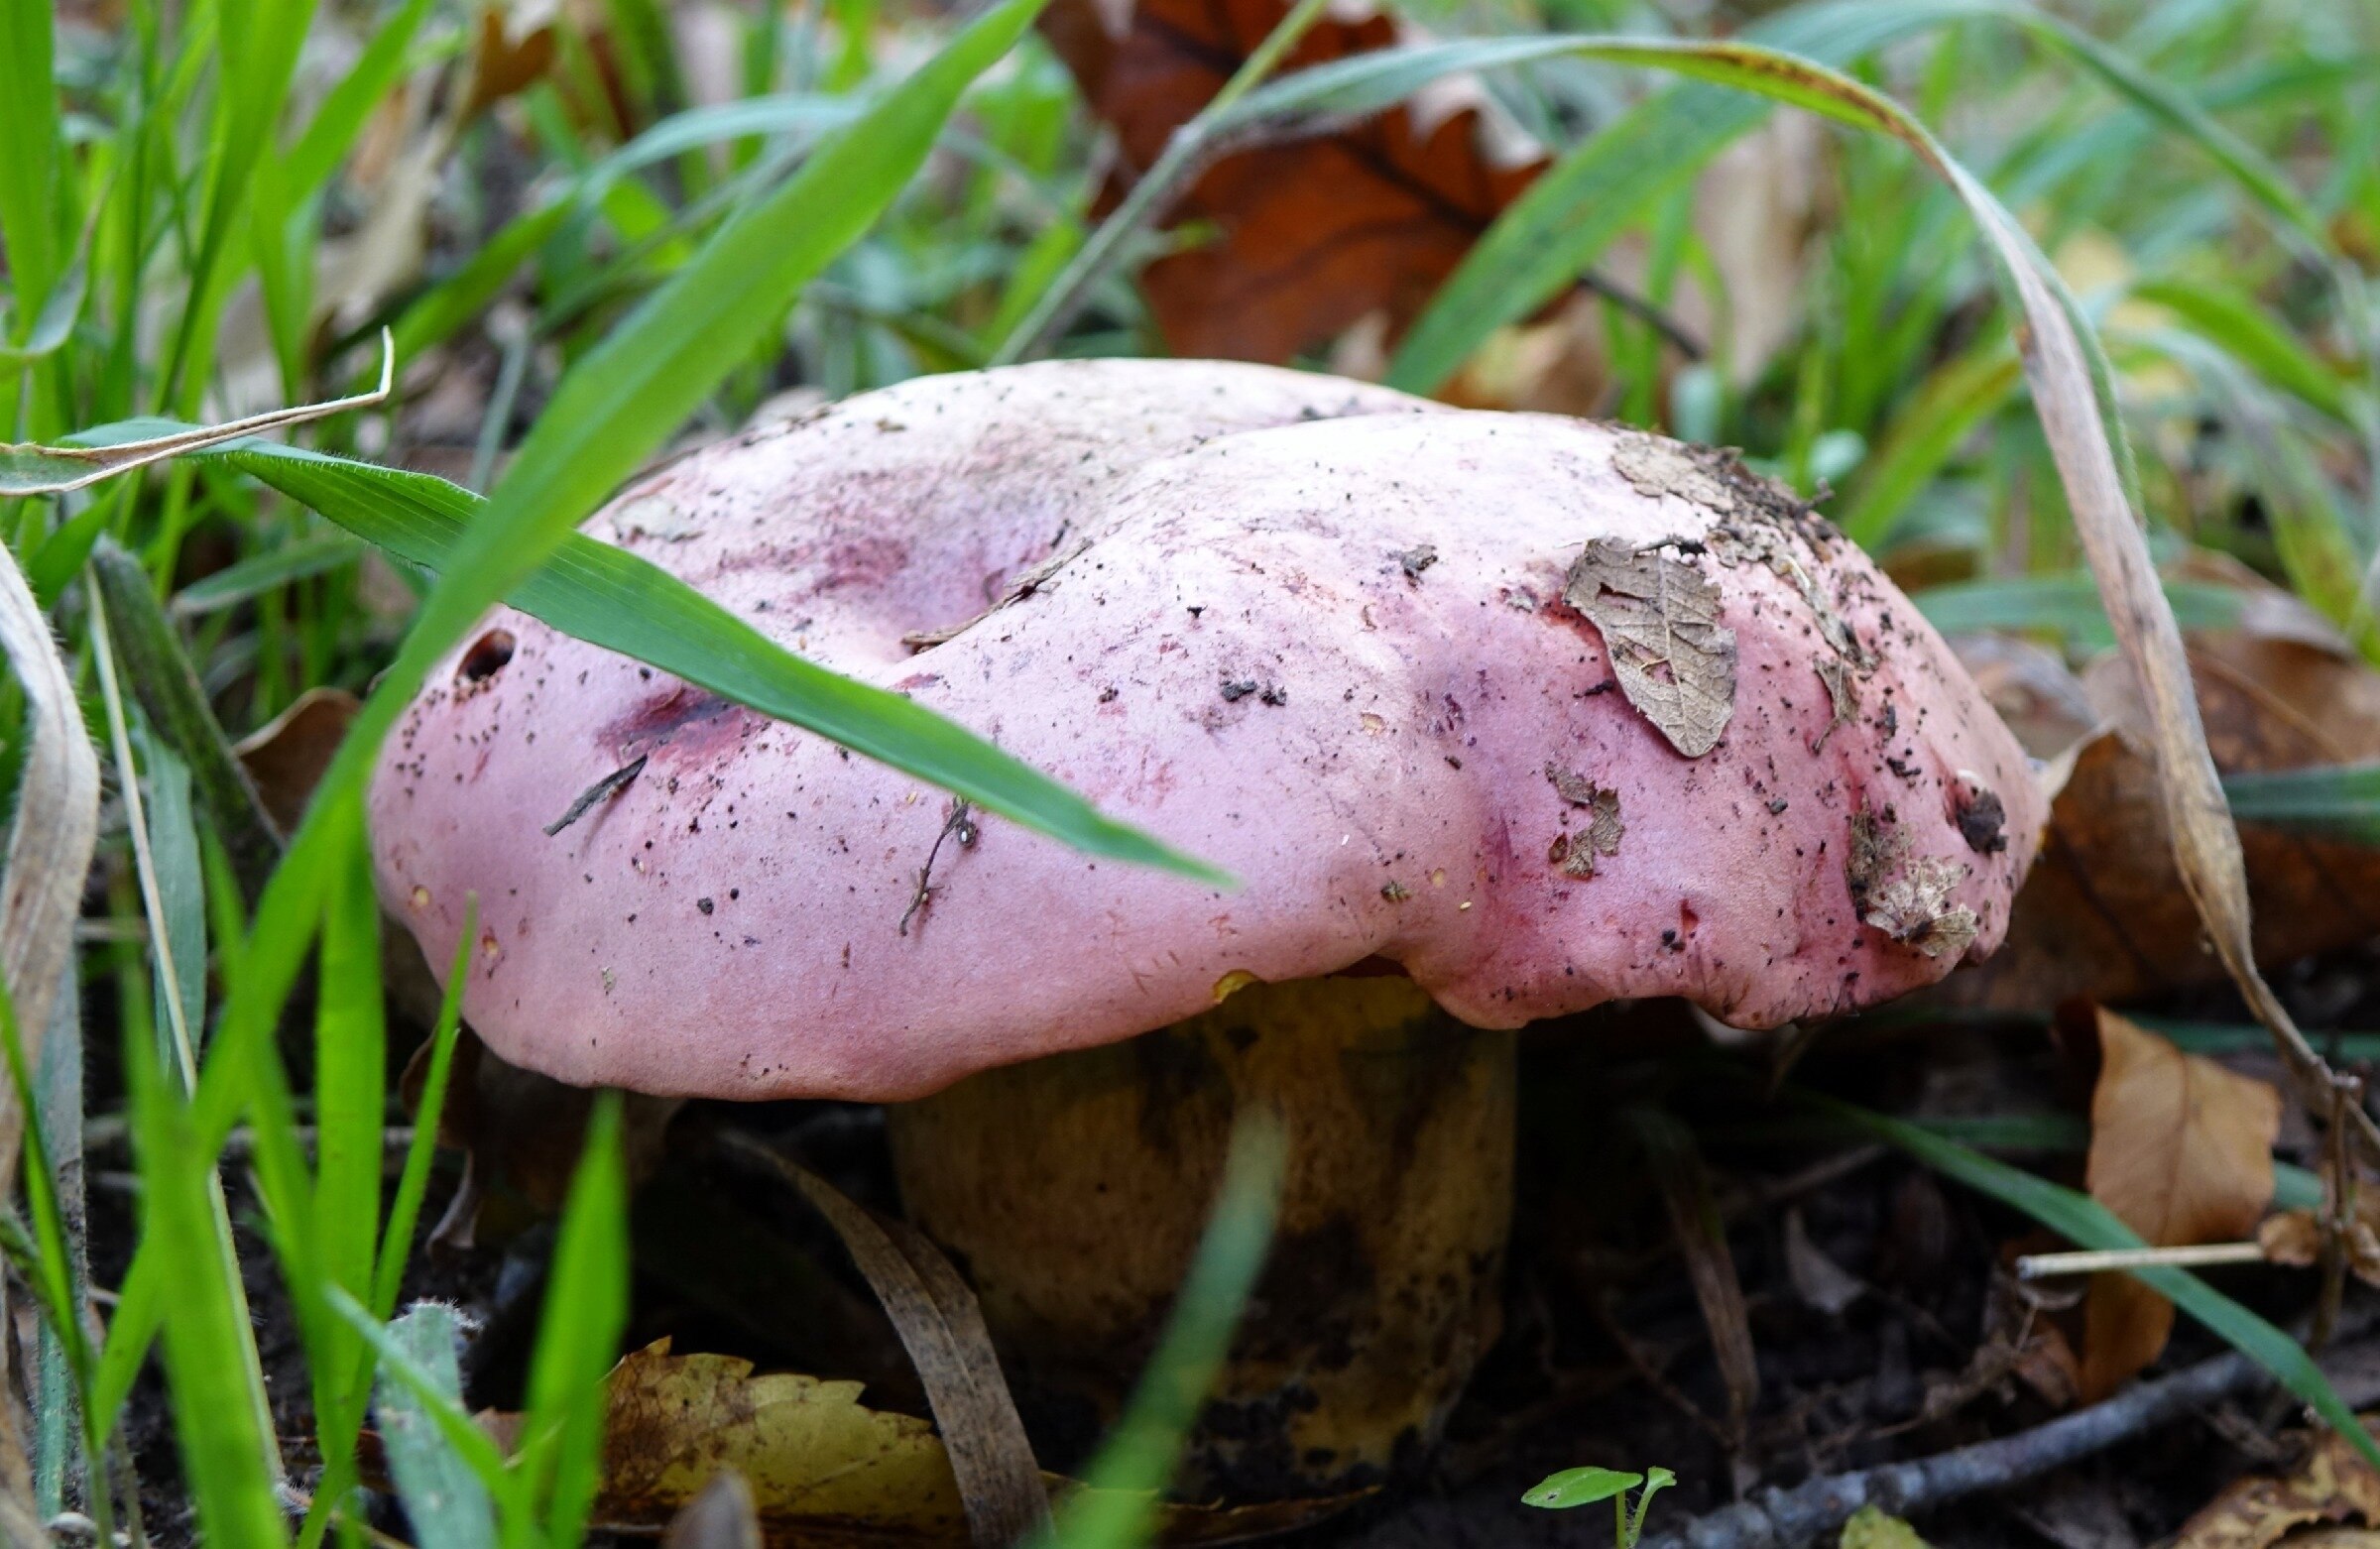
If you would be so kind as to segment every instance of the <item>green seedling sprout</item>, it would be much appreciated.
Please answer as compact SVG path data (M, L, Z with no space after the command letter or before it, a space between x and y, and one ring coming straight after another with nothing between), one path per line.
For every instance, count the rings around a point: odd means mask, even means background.
M1633 1549L1640 1537L1647 1508L1656 1492L1675 1483L1675 1475L1665 1468L1653 1467L1640 1474L1596 1467L1578 1467L1554 1473L1522 1495L1522 1503L1546 1509L1567 1509L1610 1498L1615 1512L1614 1549ZM1631 1512L1627 1492L1643 1486Z

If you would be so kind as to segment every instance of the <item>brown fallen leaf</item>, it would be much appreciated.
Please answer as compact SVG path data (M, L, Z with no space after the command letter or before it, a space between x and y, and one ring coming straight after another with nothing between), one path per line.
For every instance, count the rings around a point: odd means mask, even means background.
M2169 1041L2101 1009L2094 1016L2101 1065L2091 1104L2091 1137L2086 1166L2087 1191L2155 1248L2232 1241L2251 1234L2273 1195L2272 1149L2282 1114L2279 1094L2268 1084L2242 1077L2203 1057L2184 1054ZM2128 1275L2103 1274L2092 1279L2086 1299L2082 1397L2088 1403L2102 1399L2157 1357L2171 1332L2175 1312L2170 1300Z
M1544 163L1540 150L1493 120L1478 82L1454 78L1423 90L1412 101L1337 133L1240 152L1211 167L1179 199L1166 223L1210 222L1215 241L1150 263L1139 278L1160 329L1177 355L1281 362L1336 336L1368 314L1384 313L1393 329L1408 321ZM1285 0L1144 0L1119 8L1102 0L1055 0L1039 23L1097 115L1116 130L1121 165L1109 188L1110 202L1154 163L1174 130L1194 116L1291 8ZM1284 72L1406 42L1396 21L1375 12L1357 21L1330 14L1312 28L1280 67Z
M305 691L277 717L235 745L234 750L275 825L286 835L298 828L308 801L360 707L360 700L343 689L319 687Z
M2225 976L2173 858L2171 833L2124 664L2110 654L2077 677L2035 648L1969 640L1960 647L1979 684L2036 756L2065 761L2043 849L2012 910L2008 941L1989 962L1951 978L1938 993L1951 1005L2047 1013L2069 998L2118 1002L2155 991L2217 983ZM2262 628L2194 634L2187 643L2200 715L2217 768L2228 774L2380 759L2380 675L2338 646L2318 644L2281 616ZM2380 849L2245 823L2238 826L2253 919L2251 939L2257 962L2274 964L2380 936ZM2100 723L2061 755L2056 745L2086 714Z
M2298 1468L2284 1478L2251 1475L2234 1481L2187 1522L2173 1542L2173 1549L2266 1549L2284 1541L2296 1546L2312 1540L2297 1530L2354 1525L2380 1530L2380 1479L2344 1437L2324 1433Z
M2294 1210L2274 1214L2260 1225L2255 1237L2268 1261L2294 1267L2315 1267L2320 1260L2322 1228L2315 1210ZM2372 1200L2372 1189L2359 1190L2354 1215L2344 1236L2349 1270L2366 1284L2380 1287L2380 1203Z

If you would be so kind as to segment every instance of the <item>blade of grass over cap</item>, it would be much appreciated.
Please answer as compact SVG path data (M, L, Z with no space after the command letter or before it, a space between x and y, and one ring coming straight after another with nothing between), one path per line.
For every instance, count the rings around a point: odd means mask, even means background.
M1168 869L1212 883L1229 879L1102 813L1063 785L908 698L834 673L793 654L674 575L634 554L573 532L562 538L545 563L507 593L505 601L570 636L627 655L772 717L801 726L1086 852ZM489 502L444 480L283 446L252 442L222 454L233 464L400 558L440 574L448 571Z
M1794 1094L1798 1103L1842 1121L1903 1150L1922 1163L2016 1210L2084 1249L2135 1249L2147 1246L2137 1234L2094 1199L1999 1161L1922 1128L1830 1097L1805 1091ZM2177 1306L2265 1370L2348 1440L2375 1467L2380 1467L2380 1448L2307 1352L2284 1331L2187 1271L2169 1266L2124 1271L2171 1299Z

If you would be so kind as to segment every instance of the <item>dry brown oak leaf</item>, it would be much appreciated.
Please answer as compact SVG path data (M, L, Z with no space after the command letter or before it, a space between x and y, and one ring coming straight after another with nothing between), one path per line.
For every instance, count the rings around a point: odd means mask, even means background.
M1411 320L1484 232L1546 164L1538 148L1488 121L1477 83L1453 77L1398 106L1332 134L1240 151L1209 168L1166 213L1165 224L1211 223L1214 239L1148 265L1139 279L1166 344L1178 355L1283 363L1378 311L1395 331ZM1040 24L1097 116L1116 131L1121 164L1106 192L1109 204L1160 156L1175 129L1195 116L1288 12L1286 0L1145 0L1122 7L1085 0L1054 0ZM1396 22L1379 14L1352 21L1325 14L1279 66L1278 74L1408 42Z

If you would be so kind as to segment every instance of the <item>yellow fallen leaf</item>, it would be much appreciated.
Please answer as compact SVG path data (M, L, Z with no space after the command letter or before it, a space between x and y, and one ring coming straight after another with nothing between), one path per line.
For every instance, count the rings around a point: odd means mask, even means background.
M1839 1541L1839 1549L1930 1549L1929 1545L1906 1521L1888 1514L1872 1504L1860 1508L1844 1526Z
M666 1339L625 1357L610 1375L601 1487L593 1518L607 1528L642 1531L666 1525L723 1471L732 1470L745 1480L766 1540L773 1544L965 1544L969 1526L944 1443L925 1419L866 1407L861 1383L793 1373L755 1374L749 1361L713 1354L672 1355ZM1287 1531L1343 1509L1369 1492L1360 1491L1318 1499L1297 1499L1233 1507L1170 1503L1160 1516L1158 1541L1174 1545L1221 1544ZM1086 1488L1059 1475L1042 1475L1054 1500ZM509 1438L511 1416L499 1416L492 1429Z

